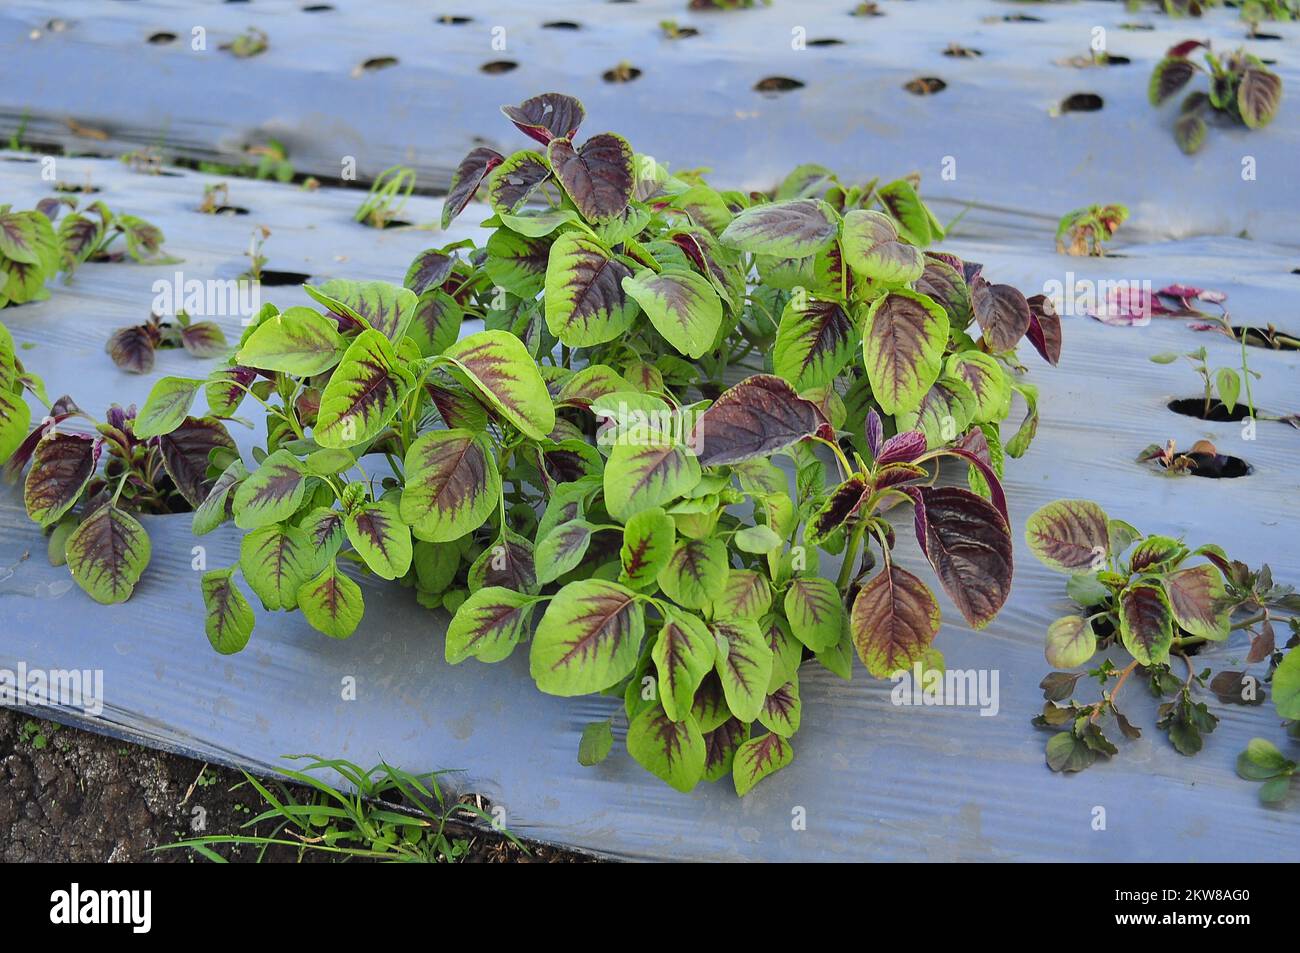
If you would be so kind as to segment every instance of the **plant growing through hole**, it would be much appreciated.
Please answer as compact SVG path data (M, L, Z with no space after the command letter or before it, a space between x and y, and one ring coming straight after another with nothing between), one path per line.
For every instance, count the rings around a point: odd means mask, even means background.
M197 211L206 214L217 214L229 207L229 195L228 184L224 182L204 184L203 198Z
M1076 256L1105 256L1104 243L1110 240L1129 215L1127 207L1119 204L1094 205L1072 210L1061 218L1056 235L1056 246L1058 253Z
M180 311L175 316L175 322L165 321L159 314L151 313L148 320L142 324L120 328L111 335L105 348L117 366L132 373L146 373L153 369L156 350L183 348L194 357L208 359L221 356L227 350L227 343L221 328L213 321L192 321L186 312Z
M1247 780L1261 782L1259 797L1262 803L1272 805L1284 802L1292 792L1292 781L1297 775L1297 764L1266 739L1254 737L1237 759L1237 774ZM1300 739L1300 652L1295 651L1300 642L1300 621L1293 617L1288 620L1292 634L1285 653L1279 650L1270 653L1272 657L1271 687L1276 713L1287 722L1287 732L1292 741Z
M47 215L40 210L14 211L7 205L0 205L0 307L42 300L50 296L45 284L56 275L62 266L62 250L57 236ZM55 212L60 206L56 203L52 208Z
M0 330L0 409L4 409L0 445L6 480L14 482L27 470L23 495L27 516L50 534L48 552L53 565L67 565L74 580L97 602L118 603L128 599L150 559L150 539L135 514L184 512L205 500L215 475L209 473L210 461L234 452L234 443L220 420L183 417L162 436L154 426L157 420L147 413L138 417L133 407L110 406L102 421L83 411L67 395L49 403L40 380L23 370L14 357L8 332ZM47 415L28 431L30 414L23 396L24 391L47 407ZM154 391L170 387L175 378L163 378Z
M264 252L264 244L271 235L270 229L265 226L256 226L251 233L249 246L244 255L249 258L249 268L240 275L238 280L247 280L255 282L259 282L268 259Z
M251 27L227 43L221 44L219 48L226 51L239 58L249 58L264 52L269 46L269 37L262 29Z
M416 173L414 169L404 166L394 166L383 171L375 180L366 198L354 215L354 220L374 228L384 229L397 221L416 185Z
M311 854L325 855L338 862L357 859L391 862L457 862L467 855L470 843L462 827L477 821L497 828L495 822L476 803L452 800L439 783L439 773L413 774L383 762L368 770L346 760L303 755L294 759L310 760L301 770L285 769L281 772L292 782L270 781L265 784L244 770L245 782L254 789L268 807L241 825L247 833L203 836L160 846L159 850L188 849L215 863L228 862L217 848L228 846L256 847L260 863L273 848L282 847L295 850L299 861ZM347 789L320 779L321 772L335 772L348 784ZM515 846L525 849L509 832L498 828L499 834ZM258 828L270 828L270 833L258 834Z
M529 666L541 691L565 696L601 692L623 697L631 756L676 788L727 775L741 792L791 760L799 709L797 671L806 654L848 678L855 641L875 673L915 652L934 668L932 613L922 612L919 633L875 623L915 580L894 567L866 584L872 540L891 549L883 511L908 501L941 581L974 625L985 624L1005 599L1011 552L997 472L1003 450L996 425L1010 409L1016 343L1027 334L1054 360L1060 345L1055 316L952 256L924 255L898 229L931 241L939 228L908 181L850 188L806 167L784 185L789 199L714 191L695 173L673 174L611 133L573 143L584 114L577 100L549 93L504 111L547 152L473 150L459 166L443 210L444 225L466 208L482 184L492 207L487 245L428 249L413 261L402 287L342 281L307 290L321 309L267 307L243 337L234 359L172 406L174 417L204 388L212 414L229 416L249 393L267 410L268 440L249 465L231 463L195 520L200 532L231 516L245 535L238 570L268 608L302 609L308 622L335 638L356 632L364 606L356 571L404 582L422 604L453 613L445 650L449 660L501 661L533 630ZM205 576L209 637L220 652L239 651L251 636L252 614L228 567ZM919 332L915 349L861 343L868 322ZM932 487L940 456L970 463L969 489ZM853 549L839 584L820 575L818 553ZM828 300L788 309L799 293L791 275L808 275ZM579 755L593 761L610 737L596 727ZM1033 407L1010 452L1027 445L1037 420ZM833 480L812 447L832 453L840 472ZM458 341L463 320L473 317L486 329ZM771 458L790 456L796 486ZM843 229L849 262L833 268ZM781 351L772 375L763 354Z
M1199 72L1208 73L1209 91L1194 90L1184 98L1174 128L1174 137L1181 150L1188 154L1196 153L1203 144L1208 128L1205 116L1211 115L1255 129L1268 125L1277 113L1283 94L1282 79L1267 68L1259 58L1240 50L1221 59L1211 51L1207 41L1188 40L1172 46L1155 68L1149 82L1149 99L1153 106L1160 106L1182 90ZM1204 69L1189 57L1198 49L1203 49Z
M1258 379L1262 376L1245 365L1244 342L1243 344L1243 373L1239 374L1237 370L1229 367L1209 368L1207 350L1203 347L1184 354L1165 352L1149 357L1153 363L1170 365L1182 357L1186 359L1201 379L1203 392L1202 419L1211 419L1211 413L1217 403L1214 396L1230 416L1233 412L1241 395L1243 380L1245 381L1246 402L1251 418L1256 417L1250 385L1250 376Z
M1118 750L1104 733L1103 719L1111 715L1121 733L1132 740L1141 734L1116 705L1121 688L1135 673L1146 679L1154 695L1171 698L1159 707L1157 725L1181 754L1195 754L1219 721L1205 703L1194 700L1194 691L1208 682L1209 669L1197 673L1190 658L1203 644L1225 641L1233 631L1246 630L1254 640L1272 638L1267 605L1286 605L1292 594L1273 588L1267 567L1252 575L1242 564L1230 562L1220 547L1209 543L1191 551L1181 540L1161 535L1144 536L1128 523L1110 518L1096 503L1085 500L1058 500L1039 509L1026 522L1026 541L1032 553L1049 568L1071 575L1066 589L1080 612L1059 618L1049 626L1045 650L1048 662L1058 669L1085 668L1102 649L1113 646L1125 651L1129 662L1119 670L1107 658L1087 671L1053 671L1042 682L1046 704L1034 724L1057 731L1047 744L1047 761L1053 771L1077 771ZM1075 686L1085 674L1099 683L1102 697L1091 704L1074 700ZM1183 657L1188 674L1184 681L1173 674L1169 662L1174 655ZM1252 614L1234 623L1233 613L1247 609Z
M278 139L268 139L265 144L247 147L247 153L258 158L253 173L255 178L261 180L273 180L283 183L289 183L293 178L295 173L294 168L288 157L287 149Z

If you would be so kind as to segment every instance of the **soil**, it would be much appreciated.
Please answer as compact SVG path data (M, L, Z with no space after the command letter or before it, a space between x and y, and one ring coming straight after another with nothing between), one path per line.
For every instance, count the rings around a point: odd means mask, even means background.
M190 826L198 810L203 812L205 835L253 833L241 827L267 806L237 771L35 719L21 712L0 708L0 862L193 862L198 856L187 850L154 850L159 846L195 836ZM450 836L468 841L464 862L584 862L591 857L532 843L521 849L499 835L461 826ZM217 851L232 861L254 861L258 847L220 846ZM299 852L288 847L272 849L263 860L274 862L297 862ZM309 854L303 860L322 860L321 855Z

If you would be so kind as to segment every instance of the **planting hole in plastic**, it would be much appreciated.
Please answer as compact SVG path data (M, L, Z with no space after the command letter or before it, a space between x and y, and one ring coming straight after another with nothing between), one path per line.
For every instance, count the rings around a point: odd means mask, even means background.
M760 93L773 94L803 88L805 83L788 77L776 76L770 76L762 79L756 83L754 89Z
M551 29L573 31L581 29L581 25L572 21L560 20L558 21L549 21L542 24L543 29Z
M148 43L154 45L163 45L172 43L177 39L177 35L173 33L164 31L160 31L152 34L146 39Z
M506 73L515 69L518 65L516 62L507 60L499 60L486 63L480 68L482 72L494 75Z
M1230 412L1221 401L1211 401L1209 414L1205 413L1205 399L1200 397L1171 400L1167 406L1170 410L1182 415L1213 422L1238 422L1250 416L1250 409L1245 405L1238 402Z
M314 13L335 11L335 8L330 4L310 4L302 7L302 12Z
M932 95L945 89L947 85L945 81L937 77L918 77L905 84L904 89L915 95L921 96Z
M955 58L977 58L983 56L982 51L974 48L965 47L953 41L943 52L943 55Z
M1188 472L1192 475L1214 479L1227 479L1243 477L1249 475L1253 468L1245 461L1237 457L1223 454L1189 453L1185 455L1193 463Z
M807 46L820 48L838 46L843 45L845 41L835 38L826 37L828 38L819 38L807 41Z
M605 82L612 83L622 83L634 81L642 75L642 70L629 64L619 64L621 65L605 71L602 75Z
M472 22L472 18L465 16L444 14L435 18L435 22L446 25L464 25Z
M1003 17L1004 22L1029 23L1039 23L1044 22L1042 18L1036 16L1025 14L1008 14Z
M1272 329L1247 326L1234 328L1236 339L1240 341L1244 338L1245 343L1250 346L1273 350L1290 351L1300 350L1300 335L1292 335ZM1299 269L1292 273L1300 273Z
M261 271L259 278L260 284L265 287L298 286L304 284L312 278L310 274L292 271L266 269Z
M1104 103L1102 97L1093 93L1075 93L1063 100L1060 106L1061 113L1074 112L1092 112L1102 110Z
M398 65L398 58L391 56L379 56L370 58L361 63L354 72L372 72Z

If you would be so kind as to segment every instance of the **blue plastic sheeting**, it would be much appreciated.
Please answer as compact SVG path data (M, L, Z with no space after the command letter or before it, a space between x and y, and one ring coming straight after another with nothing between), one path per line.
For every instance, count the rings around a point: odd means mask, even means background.
M941 595L945 623L937 641L950 669L972 669L997 678L997 711L894 705L889 683L868 679L860 668L849 685L810 665L802 676L803 719L793 763L740 800L726 781L679 795L637 767L619 743L606 763L582 769L575 754L583 725L617 708L609 698L551 698L534 690L523 651L499 666L443 663L444 615L419 609L411 591L361 578L367 605L364 625L349 641L333 641L311 630L299 615L262 614L248 649L232 658L215 656L205 640L195 545L213 568L237 559L237 533L230 527L195 540L187 516L144 518L153 542L153 560L128 605L97 606L44 558L45 542L10 488L0 501L0 668L102 669L106 701L102 713L42 709L49 717L212 760L268 771L286 754L308 752L369 764L384 758L412 770L462 769L455 782L503 807L507 824L519 834L622 858L804 860L1300 860L1300 813L1260 807L1256 787L1235 777L1233 761L1252 735L1287 744L1271 707L1211 706L1223 721L1197 758L1181 757L1154 726L1154 701L1135 683L1126 690L1125 711L1145 733L1113 759L1075 776L1053 775L1044 764L1045 734L1028 723L1040 707L1044 628L1065 609L1064 579L1040 566L1018 545L1014 591L1005 609L986 631L971 633ZM1194 395L1197 381L1185 367L1152 365L1149 354L1207 346L1212 366L1233 365L1240 353L1232 342L1159 317L1145 328L1111 328L1087 318L1066 316L1064 358L1055 371L1025 351L1044 418L1026 457L1008 463L1006 487L1017 540L1029 512L1055 497L1087 496L1144 530L1219 543L1252 566L1268 560L1278 580L1300 580L1295 459L1300 434L1285 424L1260 420L1254 441L1244 440L1240 424L1202 422L1164 409L1169 398ZM350 221L357 192L306 193L263 183L232 181L230 202L250 208L249 217L211 217L195 213L207 176L140 177L114 162L60 159L59 178L92 181L110 205L158 222L180 266L88 265L48 300L0 314L52 396L66 391L94 410L112 400L141 403L158 376L203 374L204 364L178 351L161 352L150 376L123 375L101 351L114 328L143 319L157 277L231 278L247 265L241 256L253 224L268 224L270 267L398 282L418 249L476 232L470 223L443 237L416 230L372 231ZM1288 249L1234 238L1124 246L1122 259L1065 259L1051 252L1051 229L1027 219L1018 230L967 223L949 250L985 263L987 273L1033 293L1049 281L1118 279L1192 283L1226 292L1235 321L1300 330L1300 319L1277 305L1294 297L1294 257ZM1255 466L1252 476L1235 480L1164 477L1131 462L1144 445L1173 438L1184 448L1203 436ZM1274 413L1300 410L1296 354L1251 350L1256 403ZM0 190L21 209L49 192L33 163L0 161ZM1199 655L1197 665L1239 669L1245 640L1240 635ZM898 526L901 564L927 575L908 526ZM309 303L299 288L265 291L280 307ZM410 218L431 221L440 203L416 199ZM235 427L246 452L254 436ZM219 319L233 337L238 320ZM477 206L462 221L485 217Z
M1147 102L1147 77L1168 46L1190 37L1210 38L1220 53L1244 46L1270 60L1290 90L1300 89L1300 25L1267 24L1279 40L1249 40L1235 10L1215 9L1199 20L1172 18L1116 2L1032 4L959 0L881 1L879 17L848 17L854 0L782 0L750 10L692 13L684 0L638 2L499 0L428 5L401 0L335 0L331 11L310 13L288 0L229 3L7 0L0 18L0 131L85 152L115 153L144 146L191 158L246 162L245 148L279 140L298 171L339 178L350 156L363 178L401 162L419 170L422 186L445 186L459 158L478 144L509 152L532 144L501 118L496 108L551 89L577 95L588 105L587 134L611 129L625 134L637 150L681 167L709 166L719 187L768 188L799 162L822 162L856 179L921 172L927 194L1046 221L1091 202L1126 202L1151 240L1221 233L1300 245L1300 221L1278 210L1300 208L1300 182L1291 174L1300 143L1291 101L1267 131L1213 127L1199 156L1183 157L1170 135L1177 105L1155 110ZM266 52L243 60L219 48L253 26L270 38ZM1066 62L1091 53L1095 43L1129 64L1081 68ZM1062 101L1081 92L1102 97L1101 111L1058 114ZM948 86L933 96L914 96L902 87L917 77L938 77ZM772 76L797 80L803 87L776 94L756 92L755 85ZM700 31L689 39L667 40L657 24L667 18ZM632 83L606 83L604 73L625 62L642 72ZM953 42L983 54L971 59L943 55ZM362 64L391 57L395 65L367 70ZM514 63L508 72L487 73L484 65ZM545 26L558 20L579 25L577 30ZM1007 16L1031 16L1041 22L1007 22Z

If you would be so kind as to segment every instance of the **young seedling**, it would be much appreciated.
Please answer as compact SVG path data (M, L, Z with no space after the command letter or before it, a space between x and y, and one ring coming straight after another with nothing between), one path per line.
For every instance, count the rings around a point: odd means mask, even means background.
M1243 370L1240 374L1236 369L1225 367L1210 369L1206 348L1202 347L1182 355L1172 352L1166 352L1154 355L1149 358L1153 363L1170 365L1182 357L1187 359L1202 381L1203 401L1202 419L1209 419L1217 401L1230 416L1233 412L1241 395L1243 379L1247 382L1245 388L1250 417L1256 417L1249 381L1252 376L1258 379L1262 376L1246 366L1243 341Z
M293 165L289 160L285 146L279 140L270 139L263 145L248 147L247 152L258 159L253 175L260 180L273 180L283 183L291 182L295 174Z
M1210 91L1193 91L1184 98L1174 128L1174 137L1180 148L1187 154L1195 153L1202 147L1208 128L1205 116L1213 115L1254 130L1268 125L1277 113L1282 98L1283 86L1281 78L1266 67L1259 58L1240 50L1222 59L1215 55L1205 41L1187 40L1170 48L1153 72L1149 84L1149 99L1153 106L1161 106L1179 92L1199 73L1206 72ZM1189 57L1198 49L1203 49L1204 68Z
M152 313L144 324L119 329L107 340L106 349L117 366L132 373L146 373L153 369L156 349L183 348L195 357L208 359L221 356L228 349L224 334L216 323L211 321L192 322L185 311L176 313L176 323L161 320L161 316Z
M1056 235L1056 246L1058 253L1076 256L1092 256L1101 257L1105 255L1104 243L1110 240L1129 215L1128 208L1122 205L1113 204L1109 205L1092 205L1074 210L1061 218Z
M269 37L264 31L255 27L251 27L243 33L237 35L231 42L220 45L220 49L227 51L239 58L247 58L255 56L265 51L269 46Z
M354 220L374 228L382 229L396 223L416 185L416 170L403 166L394 166L382 172L375 180L365 200L354 215Z
M1058 500L1037 510L1026 523L1026 541L1032 553L1048 567L1071 576L1066 588L1080 612L1057 619L1048 629L1045 656L1055 668L1084 671L1054 671L1041 682L1046 704L1034 724L1058 730L1047 744L1047 761L1053 771L1079 771L1091 765L1099 755L1113 756L1118 750L1104 734L1103 719L1110 715L1125 738L1138 738L1141 731L1124 716L1117 703L1123 685L1135 674L1146 679L1156 697L1173 697L1159 707L1157 725L1181 754L1195 754L1220 720L1193 694L1209 681L1210 670L1196 671L1190 657L1205 644L1225 641L1233 631L1250 631L1253 641L1262 638L1270 617L1264 606L1288 607L1295 601L1289 589L1273 587L1267 566L1255 575L1210 543L1192 551L1180 539L1159 535L1144 536L1127 522L1111 519L1097 504L1086 500ZM1102 687L1101 699L1089 703L1074 701L1075 686L1086 673ZM1107 658L1091 669L1085 668L1099 652L1113 646L1128 657L1121 670ZM1182 657L1188 671L1184 680L1170 671L1171 657ZM1250 614L1234 622L1239 612Z
M0 327L0 434L0 452L6 480L15 481L27 470L23 493L27 516L49 533L49 558L53 565L67 565L75 582L91 597L101 603L118 603L127 600L150 560L150 541L136 514L184 512L206 500L216 475L209 467L235 452L235 445L221 421L185 416L165 420L155 411L137 416L134 407L111 406L102 421L92 417L66 396L48 403L40 380L22 370L13 354L9 334ZM202 382L163 377L149 397L154 408L169 406L168 398ZM30 420L23 390L47 407L47 414L27 433Z
M251 234L249 247L244 254L250 261L249 268L239 276L239 280L260 281L264 269L268 259L264 252L263 248L266 241L271 235L269 228L262 226L255 227Z

